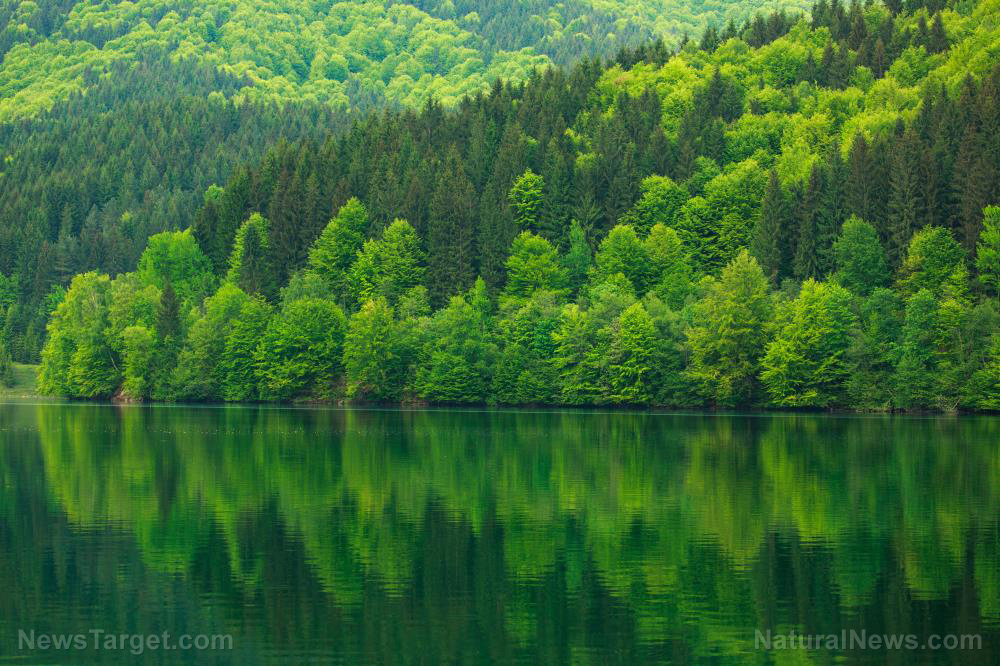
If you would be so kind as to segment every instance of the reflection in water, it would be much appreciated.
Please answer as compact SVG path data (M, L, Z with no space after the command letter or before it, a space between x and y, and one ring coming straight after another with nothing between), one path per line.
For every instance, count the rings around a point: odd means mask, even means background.
M996 663L1000 613L1000 418L835 418L812 415L754 416L416 411L142 408L52 405L0 405L0 633L0 658L53 660L53 655L17 652L17 628L60 634L99 628L128 633L233 633L237 649L230 653L144 654L143 660L236 663L341 659L346 662L512 662L583 663L831 661L831 654L768 654L754 649L754 629L836 634L846 628L880 633L983 634L981 653L845 653L850 661ZM67 660L120 661L121 655L86 651Z

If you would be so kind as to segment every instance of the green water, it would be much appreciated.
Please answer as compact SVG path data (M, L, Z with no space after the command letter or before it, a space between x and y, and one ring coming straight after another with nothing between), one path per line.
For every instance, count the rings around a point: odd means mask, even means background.
M998 663L1000 627L1000 418L831 417L812 415L691 415L133 407L0 404L0 662L35 663L708 663ZM869 633L982 635L981 650L771 651L756 649L756 629L777 633ZM96 630L133 634L232 634L233 650L124 652L31 650L19 645L18 629L56 635Z

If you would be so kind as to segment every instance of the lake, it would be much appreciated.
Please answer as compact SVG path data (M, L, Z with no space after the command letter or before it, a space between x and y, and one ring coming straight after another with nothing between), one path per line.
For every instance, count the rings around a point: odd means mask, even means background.
M1000 417L839 417L809 414L742 415L431 410L426 411L0 404L0 660L21 663L799 663L998 663L1000 657ZM931 635L981 636L979 650L794 649L763 649L757 633L916 635L922 646ZM112 649L29 649L18 632L107 638L90 632L232 637L232 649L116 651Z

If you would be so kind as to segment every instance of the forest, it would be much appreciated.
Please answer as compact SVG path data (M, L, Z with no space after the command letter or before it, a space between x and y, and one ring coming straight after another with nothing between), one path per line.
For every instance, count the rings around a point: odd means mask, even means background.
M1000 68L993 54L1000 43L999 2L844 4L822 1L804 19L781 13L722 29L713 28L675 48L656 41L622 51L608 64L588 58L570 69L541 69L524 82L498 83L449 107L436 103L367 115L345 131L280 141L259 160L236 168L224 187L208 186L188 228L151 235L133 270L86 271L45 293L43 308L52 314L41 355L40 388L49 393L85 398L215 401L343 401L427 403L915 409L996 409L1000 403L1000 171ZM18 275L0 282L0 305L7 299L6 344L17 344L9 310L17 307Z

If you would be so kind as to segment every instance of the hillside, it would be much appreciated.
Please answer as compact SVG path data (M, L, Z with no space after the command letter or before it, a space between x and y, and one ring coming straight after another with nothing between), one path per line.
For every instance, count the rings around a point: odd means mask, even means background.
M608 68L593 62L537 74L526 85L500 84L450 110L438 106L376 115L325 141L285 143L207 194L190 230L154 236L131 274L78 274L66 295L57 294L40 373L41 390L74 396L204 400L409 400L438 403L692 405L994 410L1000 403L1000 320L995 297L1000 284L1000 82L998 0L930 8L818 4L803 21L774 18L736 33L711 31L676 54L657 44L626 51Z
M134 2L68 2L64 0L4 1L0 13L0 120L33 115L76 92L89 89L115 65L157 56L219 66L226 72L253 82L240 96L254 99L313 100L344 110L374 103L419 106L431 95L448 106L464 95L485 89L494 79L523 80L532 69L552 63L567 64L586 56L606 56L657 36L672 44L684 33L699 35L710 24L741 23L761 10L779 7L806 9L803 0L779 0L745 2L574 0L559 3L540 0L439 0L336 2L329 0L280 0L264 2L138 0Z

